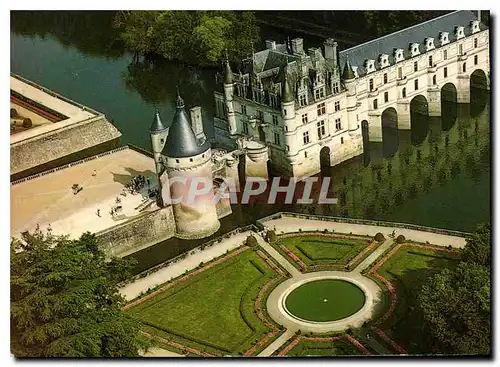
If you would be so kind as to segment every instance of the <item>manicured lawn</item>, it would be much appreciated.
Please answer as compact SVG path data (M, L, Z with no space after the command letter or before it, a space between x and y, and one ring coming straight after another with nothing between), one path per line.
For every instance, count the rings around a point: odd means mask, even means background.
M305 284L292 291L285 300L286 306L289 312L298 317L306 320L322 322L339 320L353 314L363 307L365 300L364 292L354 284L342 280L330 279L324 279L311 282Z
M218 351L235 354L246 350L269 329L258 319L253 310L253 300L257 295L259 288L276 275L254 251L247 250L242 253L181 283L176 285L131 309L130 313L148 326L148 332L156 330L156 334L165 337L173 336L177 341L189 344L202 350L204 346L209 346L209 352Z
M460 256L436 250L419 249L410 247L403 246L390 258L385 262L378 272L388 280L395 286L397 297L396 307L392 315L384 323L381 327L385 332L402 345L410 352L415 353L426 353L422 348L425 343L426 335L423 335L421 327L422 323L420 316L415 308L417 296L422 286L431 276L445 268L451 269L457 266Z
M323 237L311 235L305 235L298 237L281 238L279 242L284 245L293 252L307 265L326 265L330 264L339 265L345 265L368 245L371 241L367 240L342 239L331 237Z
M295 347L291 349L287 356L303 357L310 356L344 356L361 355L360 351L352 344L346 340L326 341L313 341L302 339Z

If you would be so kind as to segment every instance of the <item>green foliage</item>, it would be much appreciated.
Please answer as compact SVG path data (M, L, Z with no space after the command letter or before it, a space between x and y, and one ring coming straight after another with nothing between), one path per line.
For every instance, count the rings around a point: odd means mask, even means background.
M137 323L125 315L121 309L125 302L117 288L117 282L125 278L132 265L124 260L114 259L107 263L104 253L97 246L95 235L86 232L77 241L60 236L44 235L39 230L33 233L23 232L22 241L15 239L11 242L11 350L14 355L20 357L137 357L139 350L148 347L144 340L139 338Z
M126 12L118 12L115 19L115 26L119 28L121 37L128 49L138 54L156 53L168 59L174 59L191 64L206 66L219 65L224 58L227 50L232 61L240 62L244 58L249 56L251 45L258 42L259 38L254 13L245 11L128 11Z
M377 242L381 242L385 241L385 238L383 234L379 232L377 233L376 234L374 238Z
M404 235L398 235L396 239L396 243L400 244L405 242L406 240Z
M446 269L434 277L423 287L418 299L418 306L423 315L424 326L429 332L433 339L433 344L436 352L468 354L481 354L486 355L491 353L491 316L490 312L491 298L491 238L489 225L480 225L462 251L462 261L454 271Z
M254 247L258 246L258 242L255 236L251 235L247 237L246 241L246 245L250 247Z
M276 242L277 240L277 236L274 230L269 230L268 232L267 230L266 238L267 242L271 243L272 244Z

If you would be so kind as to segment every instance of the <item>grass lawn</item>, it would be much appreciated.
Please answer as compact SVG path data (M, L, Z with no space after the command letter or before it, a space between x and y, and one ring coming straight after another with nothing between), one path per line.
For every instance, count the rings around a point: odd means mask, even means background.
M323 237L311 235L305 235L300 237L279 238L279 242L293 252L307 265L345 265L361 251L370 244L370 240L337 239L333 237Z
M253 300L257 295L260 287L276 275L268 266L254 251L248 250L183 282L178 284L129 310L130 314L144 323L148 331L160 336L170 338L208 352L218 351L224 353L238 354L245 351L266 333L270 330L258 319L253 310Z
M303 285L292 291L285 300L286 306L290 313L300 318L312 321L322 322L339 320L353 314L363 307L365 300L364 292L360 288L353 284L342 280L330 279L324 279L310 282Z
M313 341L302 339L297 345L290 350L287 356L303 357L310 356L347 356L360 355L360 352L354 345L343 339L334 341Z
M390 258L388 259L378 271L381 275L394 284L397 294L397 300L396 307L392 315L386 320L382 326L383 330L394 339L405 347L409 352L418 353L426 353L421 347L426 344L426 337L422 332L422 322L420 316L415 308L417 296L422 286L431 276L445 268L451 269L457 266L460 256L436 250L427 250L403 246Z

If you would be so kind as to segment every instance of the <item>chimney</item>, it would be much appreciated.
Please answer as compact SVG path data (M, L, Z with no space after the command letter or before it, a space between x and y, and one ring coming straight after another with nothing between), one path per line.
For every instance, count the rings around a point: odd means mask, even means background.
M303 53L303 39L301 38L295 38L291 40L292 48L292 53L295 54Z
M266 47L267 48L265 49L276 50L276 42L272 40L267 40L265 41Z
M192 129L198 139L201 135L204 135L203 128L202 116L201 111L201 107L197 106L190 109L190 113Z

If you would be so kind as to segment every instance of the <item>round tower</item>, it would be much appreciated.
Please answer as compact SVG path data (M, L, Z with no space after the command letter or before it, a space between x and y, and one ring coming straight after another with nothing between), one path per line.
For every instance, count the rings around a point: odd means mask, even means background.
M224 92L227 110L227 114L229 126L230 135L233 135L237 133L237 128L233 102L234 84L234 79L232 71L230 67L229 61L226 57L224 80Z
M213 198L213 183L210 144L205 140L200 142L196 137L189 121L182 98L178 95L176 110L172 123L169 129L163 153L165 157L165 164L168 176L168 190L163 190L162 195L168 196L168 203L172 204L177 229L176 233L179 237L192 239L206 237L216 232L220 228L216 207Z
M357 108L356 84L355 75L351 65L348 58L347 58L344 69L342 74L342 78L345 86L347 90L347 106L348 130L351 135L358 129L358 124L355 115L355 111Z
M298 147L296 141L295 101L294 93L290 83L289 77L287 72L287 68L285 66L284 73L284 80L282 90L282 96L281 100L282 114L283 119L285 128L285 141L288 148L287 154L290 156L295 156L298 151Z
M155 116L149 130L154 161L155 161L156 172L158 181L160 184L160 177L163 172L163 167L161 159L161 154L165 144L166 136L167 138L168 129L164 125L161 120L160 115L158 110L156 110ZM161 187L161 184L158 186Z

